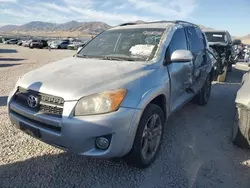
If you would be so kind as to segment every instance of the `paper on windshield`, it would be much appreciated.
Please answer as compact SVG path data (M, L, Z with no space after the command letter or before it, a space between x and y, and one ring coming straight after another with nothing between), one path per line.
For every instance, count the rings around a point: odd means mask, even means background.
M134 45L136 46L132 46L129 51L131 52L131 55L135 55L146 56L150 56L150 53L151 55L153 48L156 46L154 45Z
M223 36L224 35L213 34L213 37L218 37L222 38Z

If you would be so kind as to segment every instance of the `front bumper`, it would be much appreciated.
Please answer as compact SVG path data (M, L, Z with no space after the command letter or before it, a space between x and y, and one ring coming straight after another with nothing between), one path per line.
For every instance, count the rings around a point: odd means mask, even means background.
M99 115L75 117L71 116L73 110L76 103L76 101L64 103L63 118L42 114L32 112L31 110L18 104L10 99L8 103L9 116L11 123L20 127L21 124L25 124L28 127L38 129L40 133L39 139L49 144L62 149L66 151L75 153L80 155L104 158L120 157L126 154L131 150L139 121L139 117L141 116L141 110L126 108L121 107L118 111L111 113ZM110 145L107 150L101 150L96 148L95 143L96 138L104 135L112 135Z

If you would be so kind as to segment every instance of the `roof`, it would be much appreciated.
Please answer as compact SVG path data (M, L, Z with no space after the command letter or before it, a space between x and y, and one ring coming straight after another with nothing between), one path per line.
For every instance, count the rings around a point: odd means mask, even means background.
M142 23L141 25L141 23L129 25L119 26L109 29L111 30L127 29L147 28L160 28L164 29L169 26L175 24L170 22L169 22L167 23Z
M202 30L207 33L210 33L208 32L213 33L224 33L228 31L224 30L204 30L206 29Z
M169 26L172 25L176 24L181 25L187 25L197 27L199 26L192 23L180 20L175 20L171 21L161 20L162 21L146 22L142 22L144 23L139 22L135 22L125 23L118 26L110 29L110 30L127 29L145 28L160 28L164 29Z

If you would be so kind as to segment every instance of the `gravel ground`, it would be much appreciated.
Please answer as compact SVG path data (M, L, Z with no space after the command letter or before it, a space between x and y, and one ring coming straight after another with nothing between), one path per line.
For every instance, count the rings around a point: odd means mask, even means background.
M124 188L134 187L151 188L155 187L212 188L242 188L250 188L250 152L236 147L231 143L230 139L234 107L234 100L243 72L235 69L229 74L228 81L224 83L214 83L210 102L204 107L188 104L183 108L171 117L167 123L164 142L159 156L156 161L150 168L143 170L139 170L128 166L122 162L113 162L106 160L100 160L92 159L65 153L60 150L43 143L26 135L20 131L12 127L8 119L6 104L7 97L19 76L33 69L55 60L64 58L73 54L75 52L64 50L53 50L55 51L31 49L21 47L0 45L0 187L85 187L89 188L94 187L126 187Z

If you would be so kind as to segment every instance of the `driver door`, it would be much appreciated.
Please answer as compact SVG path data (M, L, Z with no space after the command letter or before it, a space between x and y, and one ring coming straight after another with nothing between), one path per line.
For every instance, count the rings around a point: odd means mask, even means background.
M170 108L171 112L175 111L191 98L194 95L190 92L188 92L188 90L190 86L192 81L192 77L193 63L191 62L172 62L170 61L172 53L177 50L188 50L187 40L186 37L185 32L183 28L181 28L176 30L168 47L166 55L166 59L168 63L167 67L170 79Z

